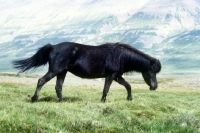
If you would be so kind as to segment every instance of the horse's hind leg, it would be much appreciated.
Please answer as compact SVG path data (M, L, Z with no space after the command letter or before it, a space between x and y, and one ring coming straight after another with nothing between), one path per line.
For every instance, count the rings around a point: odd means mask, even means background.
M125 80L124 78L120 76L121 77L118 77L114 80L117 82L122 85L126 88L128 94L127 99L128 100L132 100L132 97L131 88L130 84L126 81Z
M63 71L65 72L60 73L57 75L57 79L55 88L59 102L60 101L61 103L62 99L62 85L63 85L66 74L67 71Z
M52 72L48 71L43 77L38 80L37 86L36 90L34 94L31 98L32 103L33 102L37 101L38 97L39 97L39 93L43 85L55 76L56 74Z

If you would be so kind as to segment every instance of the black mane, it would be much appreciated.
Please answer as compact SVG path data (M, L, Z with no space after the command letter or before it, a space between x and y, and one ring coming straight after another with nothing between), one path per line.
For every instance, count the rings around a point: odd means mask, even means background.
M121 56L121 60L123 60L125 64L125 72L137 71L138 72L146 71L152 68L150 67L156 64L155 63L157 62L157 59L150 56L129 45L124 43L119 43L119 42L117 43L107 43L103 45L100 45L106 47L110 49L115 50L115 55L113 56L116 56L120 54L124 54L122 55ZM160 70L160 69L156 71L159 72Z
M147 54L146 54L141 51L139 51L139 50L135 48L130 45L123 43L116 43L117 47L126 48L124 50L128 52L135 52L133 53L138 54L136 55L140 58L144 58L148 60L152 60L156 59L152 57Z

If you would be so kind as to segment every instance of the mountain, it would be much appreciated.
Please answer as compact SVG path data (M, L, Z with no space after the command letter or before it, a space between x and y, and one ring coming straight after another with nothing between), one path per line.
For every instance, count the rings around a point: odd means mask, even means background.
M164 47L159 49L162 54L166 56L161 57L163 58L162 59L163 63L168 65L168 67L172 67L170 68L177 71L173 73L194 73L198 74L198 72L200 64L200 37L199 39L200 32L200 28L194 28L196 29L186 31L168 38L162 41L159 45L163 45L161 46Z
M159 59L162 63L163 67L162 74L196 74L200 64L199 62L200 54L199 36L200 30L200 1L196 0L180 0L182 1L167 0L163 1L159 0L143 0L139 2L135 0L116 1L112 0L88 0L78 1L62 0L58 2L54 0L50 1L41 1L37 0L33 1L10 0L6 1L0 1L0 30L0 71L14 71L10 62L15 59L25 58L31 56L40 47L48 43L55 44L65 41L70 41L93 45L99 45L108 42L125 42Z

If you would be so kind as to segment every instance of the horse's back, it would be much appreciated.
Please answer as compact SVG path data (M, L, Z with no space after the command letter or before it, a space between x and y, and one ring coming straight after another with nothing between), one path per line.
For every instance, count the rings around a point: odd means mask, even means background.
M80 45L76 45L74 49L72 53L73 53L71 59L69 63L69 71L78 76L84 78L98 78L103 77L105 76L106 62L107 58L109 54L107 50L107 49L99 47L99 46Z
M49 66L51 70L56 71L58 67L60 71L67 70L80 77L87 78L94 78L103 77L105 76L106 62L107 59L110 54L110 50L106 47L109 47L105 45L95 46L86 45L70 42L66 42L55 45L54 45L53 49L50 55Z

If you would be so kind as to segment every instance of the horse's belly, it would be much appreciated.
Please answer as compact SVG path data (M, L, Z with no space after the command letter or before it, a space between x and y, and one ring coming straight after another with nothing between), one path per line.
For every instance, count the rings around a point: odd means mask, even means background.
M106 77L102 74L98 73L93 74L95 73L90 73L82 71L74 70L70 70L72 71L68 71L75 75L82 78L99 78Z
M68 66L68 71L69 71L75 75L80 77L83 78L100 78L105 76L106 62L106 57L98 55L84 54L85 55L80 55L73 60L73 62L72 60Z

